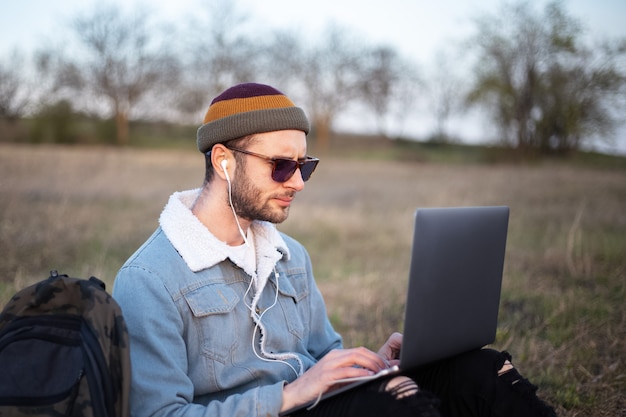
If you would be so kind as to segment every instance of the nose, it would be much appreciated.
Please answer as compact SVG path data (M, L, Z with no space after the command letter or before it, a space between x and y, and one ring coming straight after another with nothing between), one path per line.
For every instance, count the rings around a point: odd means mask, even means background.
M298 167L292 176L284 183L283 183L286 187L291 188L297 191L301 191L304 187L304 182L302 178L302 174L300 168Z

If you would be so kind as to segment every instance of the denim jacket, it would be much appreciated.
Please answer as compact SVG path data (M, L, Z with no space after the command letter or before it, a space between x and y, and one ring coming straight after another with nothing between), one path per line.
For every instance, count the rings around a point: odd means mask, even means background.
M130 334L132 378L130 404L132 416L277 416L282 402L282 388L332 349L341 348L341 339L333 329L327 317L325 305L314 280L309 256L303 246L291 238L277 231L273 224L255 221L252 226L257 254L257 271L268 279L254 311L261 317L263 333L251 317L251 294L247 291L254 272L232 261L226 254L225 246L204 228L189 209L199 190L173 194L160 219L160 225L154 233L121 268L115 281L113 295L122 308ZM281 361L269 359L260 352L260 339L269 355L291 354Z

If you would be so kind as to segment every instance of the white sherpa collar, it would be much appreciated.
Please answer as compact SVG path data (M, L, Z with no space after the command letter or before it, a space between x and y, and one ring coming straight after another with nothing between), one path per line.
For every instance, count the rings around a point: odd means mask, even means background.
M229 258L230 250L229 246L215 237L190 210L202 189L196 189L172 193L159 219L160 226L172 244L192 271L197 272L213 266ZM257 253L256 268L252 265L237 265L253 277L260 276L264 280L268 277L277 262L284 256L289 260L289 251L286 244L273 223L259 221L254 221L251 226L254 238Z

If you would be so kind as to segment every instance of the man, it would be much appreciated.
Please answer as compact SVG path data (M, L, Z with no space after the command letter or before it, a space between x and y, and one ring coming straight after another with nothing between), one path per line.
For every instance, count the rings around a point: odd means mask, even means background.
M130 332L132 369L131 414L137 416L275 416L291 407L313 401L343 378L371 375L396 363L402 337L395 332L377 354L364 348L342 349L341 339L329 323L324 302L314 280L310 260L305 249L295 240L277 231L275 225L286 219L297 192L301 191L318 164L318 159L307 156L306 135L310 129L305 113L278 90L263 84L242 84L229 88L212 101L196 139L206 161L205 180L201 189L174 193L162 212L157 230L123 266L116 279L113 294L123 310ZM386 415L437 416L436 402L407 376L396 376L334 398L300 415ZM462 403L466 408L468 401L456 401L455 382L440 375L443 367L417 375L451 404ZM486 360L493 374L485 378L490 389L498 378L496 371L512 371L505 355L480 352L469 363L479 369ZM453 369L472 369L460 358ZM443 410L453 415L454 409L444 404ZM477 397L472 387L467 395Z

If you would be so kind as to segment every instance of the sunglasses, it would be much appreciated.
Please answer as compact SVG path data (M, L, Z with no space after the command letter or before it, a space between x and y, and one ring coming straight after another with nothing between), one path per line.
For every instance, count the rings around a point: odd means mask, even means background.
M245 150L231 147L228 147L230 150L257 157L265 160L269 162L273 165L271 177L275 181L281 183L288 181L299 167L302 178L305 182L310 178L319 162L319 159L314 157L306 156L304 160L296 160L284 158L274 158Z

